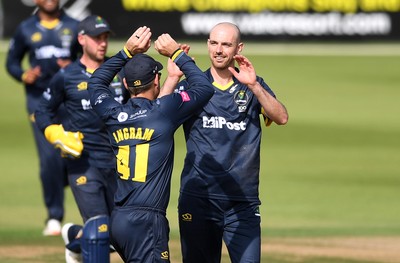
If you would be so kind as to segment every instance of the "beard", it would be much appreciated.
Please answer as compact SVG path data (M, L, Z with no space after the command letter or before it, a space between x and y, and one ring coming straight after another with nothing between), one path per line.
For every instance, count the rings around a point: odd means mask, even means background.
M225 58L221 60L222 59L216 59L214 56L211 60L211 62L214 68L220 70L224 70L233 65L234 65L233 60L234 59L227 59Z
M45 14L50 16L54 16L54 15L58 14L59 10L60 10L59 5L60 4L57 4L53 6L48 6L45 4L41 6L38 6L40 12L44 13Z

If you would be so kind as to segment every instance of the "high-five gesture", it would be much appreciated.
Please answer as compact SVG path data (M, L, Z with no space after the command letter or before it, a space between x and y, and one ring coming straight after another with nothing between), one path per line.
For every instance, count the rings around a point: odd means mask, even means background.
M150 48L151 44L151 36L152 34L149 27L143 26L144 27L139 27L131 36L128 40L125 45L125 48L129 51L131 55L134 55L140 53L144 53Z
M180 46L169 34L165 33L165 34L160 35L156 41L155 42L155 48L160 54L165 56L170 57L172 56L174 52L180 48Z

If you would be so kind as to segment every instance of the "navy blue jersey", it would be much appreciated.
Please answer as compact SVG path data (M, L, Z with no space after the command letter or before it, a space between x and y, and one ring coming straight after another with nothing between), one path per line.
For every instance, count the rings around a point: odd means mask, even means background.
M123 206L146 207L165 211L169 202L170 188L170 181L173 167L174 149L174 132L189 116L204 105L215 92L206 77L194 63L192 59L182 52L174 61L186 75L192 88L188 91L180 94L174 93L152 101L145 98L132 98L124 105L116 103L107 87L113 75L123 67L128 60L126 55L122 50L96 70L89 83L89 91L91 95L91 104L107 125L111 143L117 157L118 187L115 196L116 206Z
M22 22L17 28L13 37L10 42L6 65L8 71L16 80L21 81L24 70L21 63L26 53L28 53L30 67L40 66L41 70L41 75L33 85L27 85L26 88L28 108L29 113L33 112L43 92L47 86L51 78L59 69L57 62L57 58L71 59L73 60L77 58L77 52L81 49L77 39L78 21L70 17L62 11L58 24L51 28L43 26L37 14L31 16Z
M82 132L84 136L83 141L84 146L83 155L88 155L90 163L96 167L111 168L115 168L115 157L111 149L106 129L104 123L94 111L90 103L89 93L87 89L89 79L91 75L79 59L59 71L54 77L46 90L35 114L37 124L42 131L48 126L55 123L54 118L60 105L64 105L67 114L63 120L63 126L66 131L78 131ZM122 76L116 74L108 88L113 99L123 104L128 99L129 95L122 82Z
M225 87L220 87L215 83L209 69L206 73L209 82L215 86L215 94L199 113L193 116L183 125L187 144L187 153L181 179L181 192L195 196L213 198L224 200L249 201L259 201L258 194L260 157L260 149L261 131L260 116L262 108L256 97L248 87L234 78L232 83ZM257 81L273 96L274 94L262 78L257 77ZM177 85L180 92L188 89L188 82L184 80Z

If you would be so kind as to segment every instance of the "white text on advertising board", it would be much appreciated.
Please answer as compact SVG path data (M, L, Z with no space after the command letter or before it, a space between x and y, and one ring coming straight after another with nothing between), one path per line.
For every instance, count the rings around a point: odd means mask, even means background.
M234 23L238 25L244 35L264 35L277 36L281 35L300 36L326 36L330 35L337 36L362 36L371 35L380 36L390 34L391 28L391 21L388 13L370 13L342 14L333 12L324 14L318 13L301 14L293 13L282 13L262 12L264 13L252 14L218 13L187 13L182 15L181 20L181 25L186 35L198 35L200 34L207 35L213 26L219 22L226 21Z

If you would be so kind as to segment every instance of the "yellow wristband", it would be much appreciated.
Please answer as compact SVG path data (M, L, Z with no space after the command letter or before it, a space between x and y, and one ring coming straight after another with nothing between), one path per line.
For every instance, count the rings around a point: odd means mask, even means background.
M178 56L178 55L182 53L184 51L181 49L179 49L175 51L171 57L172 61L174 61Z
M125 53L128 57L128 58L132 58L133 56L130 52L126 47L125 45L123 49Z

